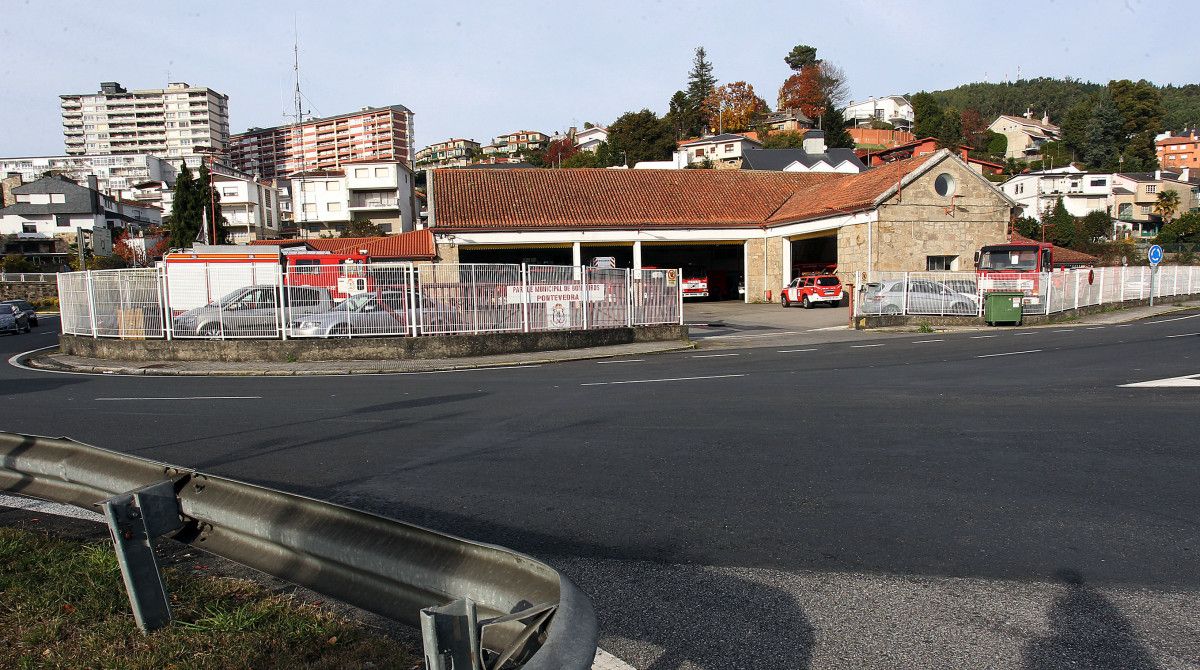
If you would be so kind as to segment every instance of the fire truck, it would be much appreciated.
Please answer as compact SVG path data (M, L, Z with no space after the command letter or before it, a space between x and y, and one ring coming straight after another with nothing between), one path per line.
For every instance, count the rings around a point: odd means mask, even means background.
M1019 291L1025 295L1024 304L1039 305L1045 292L1041 284L1043 273L1053 272L1054 264L1053 244L1038 242L1012 242L1004 244L983 246L975 257L979 293L999 291Z
M682 297L686 299L689 298L706 298L710 296L709 279L708 273L706 269L700 266L691 265L682 268Z

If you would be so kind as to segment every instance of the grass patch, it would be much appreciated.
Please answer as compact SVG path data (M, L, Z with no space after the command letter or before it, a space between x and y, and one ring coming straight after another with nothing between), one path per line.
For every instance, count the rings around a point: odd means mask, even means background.
M107 542L71 542L33 531L0 526L0 668L33 668L212 669L239 668L415 668L421 664L420 653L358 622L351 621L326 608L285 595L274 594L252 581L186 573L168 568L165 572L175 620L170 626L145 636L137 629L127 600L112 546Z
M934 328L927 322L921 322L916 330L917 333L931 333L935 332Z

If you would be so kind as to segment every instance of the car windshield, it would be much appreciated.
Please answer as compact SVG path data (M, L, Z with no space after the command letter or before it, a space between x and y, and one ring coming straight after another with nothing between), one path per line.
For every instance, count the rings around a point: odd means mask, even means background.
M216 306L225 307L239 300L249 292L255 289L240 288L229 293L217 300L209 303L209 306Z
M361 311L365 306L374 302L374 298L371 294L365 293L352 295L335 305L333 311L352 311L354 312Z
M840 284L838 278L834 277L818 277L815 283L819 286L826 287L836 286Z
M1028 271L1035 270L1037 266L1037 249L1027 248L1029 249L1000 249L981 252L979 268L983 270L1014 271Z

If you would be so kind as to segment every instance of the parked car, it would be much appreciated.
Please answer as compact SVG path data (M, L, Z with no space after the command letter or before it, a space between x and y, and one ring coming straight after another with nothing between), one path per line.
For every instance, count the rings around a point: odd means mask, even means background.
M866 284L860 308L863 314L899 314L904 313L934 315L978 315L978 298L976 294L957 291L941 283L930 280L910 280L906 288L904 280L895 280L879 283Z
M354 335L403 335L408 331L410 320L408 305L409 290L405 287L393 287L383 286L373 292L354 295L335 305L327 312L308 314L289 323L289 335L296 337L334 337ZM420 323L441 332L463 329L464 322L460 310L418 292L417 299L421 312Z
M27 317L28 322L31 327L39 327L36 308L32 304L24 300L16 299L14 300L0 301L0 305L8 304L17 306L20 311Z
M817 304L824 304L835 307L840 305L844 296L842 286L838 277L831 274L816 274L797 277L781 290L780 297L782 306L786 308L792 304L799 303L808 310Z
M30 332L31 328L27 315L15 305L8 303L0 304L0 332L10 332L14 334L21 332Z
M179 336L217 337L222 336L271 336L275 334L280 323L279 306L276 300L281 288L273 285L255 285L238 289L207 305L184 312L173 319L173 332ZM285 286L282 291L288 316L326 312L334 305L329 288L308 286Z

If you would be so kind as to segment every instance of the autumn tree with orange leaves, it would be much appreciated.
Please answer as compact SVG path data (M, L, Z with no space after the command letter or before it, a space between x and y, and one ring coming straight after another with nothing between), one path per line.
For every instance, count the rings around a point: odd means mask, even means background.
M719 112L719 116L715 115L710 121L711 131L740 132L749 130L757 117L770 110L766 102L756 95L752 85L744 81L737 81L715 88L706 103L704 107Z

